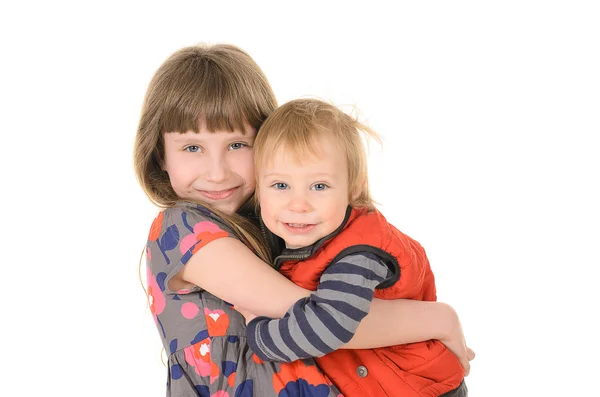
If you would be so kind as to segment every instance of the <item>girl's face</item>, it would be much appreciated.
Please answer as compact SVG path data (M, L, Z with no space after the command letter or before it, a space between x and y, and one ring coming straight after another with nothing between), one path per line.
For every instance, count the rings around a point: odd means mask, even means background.
M185 133L172 132L164 134L165 148L165 157L164 170L168 173L171 185L173 189L180 199L204 202L225 213L234 213L253 194L255 187L253 152L252 146L257 132L248 126L245 132L241 131L228 132L222 131L211 133L202 125L198 134L191 130Z

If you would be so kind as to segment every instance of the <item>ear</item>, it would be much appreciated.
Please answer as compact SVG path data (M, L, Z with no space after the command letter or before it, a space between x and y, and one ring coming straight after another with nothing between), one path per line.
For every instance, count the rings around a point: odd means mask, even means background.
M353 191L351 191L350 197L352 202L356 201L361 195L365 190L367 187L367 180L364 178L359 179L354 186Z

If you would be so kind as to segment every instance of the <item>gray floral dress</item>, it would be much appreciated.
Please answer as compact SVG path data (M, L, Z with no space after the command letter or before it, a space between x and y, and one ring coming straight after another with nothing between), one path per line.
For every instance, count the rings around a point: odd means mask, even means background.
M312 360L301 360L289 363L264 362L249 349L245 334L245 321L242 315L233 309L232 305L197 287L190 290L170 290L168 286L170 279L181 270L195 252L211 241L224 237L237 237L219 219L202 206L182 202L159 213L151 227L147 244L147 278L149 305L168 357L167 396L177 397L190 396L215 397L269 397L273 396L290 397L337 397L342 395Z

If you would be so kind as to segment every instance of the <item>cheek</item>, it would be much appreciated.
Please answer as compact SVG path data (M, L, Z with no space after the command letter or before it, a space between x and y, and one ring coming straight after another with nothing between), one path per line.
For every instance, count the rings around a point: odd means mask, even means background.
M343 196L337 196L329 201L327 207L327 214L329 219L332 223L339 224L343 221L345 216L348 203L347 197Z
M182 166L172 159L170 161L166 161L164 165L164 171L166 171L168 175L170 182L174 189L176 189L177 185L181 184L183 179L185 179L185 175L184 168Z
M175 162L175 158L171 155L168 154L170 153L165 153L165 157L162 165L162 169L171 175L171 171L175 170L177 168L174 163Z
M268 216L273 216L277 212L277 208L279 207L277 199L274 196L271 190L267 188L263 188L257 187L260 189L259 200L261 210L265 217Z
M254 169L254 162L252 154L248 154L239 159L236 163L236 173L242 177L246 183L246 185L254 190L256 185Z
M267 228L272 231L275 231L276 225L276 218L277 220L276 212L273 207L271 202L268 200L263 200L262 197L260 201L261 205L261 215L264 223Z
M169 174L181 179L186 179L202 172L202 170L206 168L205 161L202 157L184 155L182 152L165 157L164 170Z

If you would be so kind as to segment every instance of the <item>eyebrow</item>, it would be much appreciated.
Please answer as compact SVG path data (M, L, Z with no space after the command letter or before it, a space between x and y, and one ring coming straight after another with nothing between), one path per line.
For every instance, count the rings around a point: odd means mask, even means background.
M176 143L194 143L201 142L206 138L202 138L199 136L200 134L189 135L185 135L181 134L181 135L171 140ZM230 132L231 139L246 139L251 140L256 138L249 135L251 134L243 134L239 132Z
M292 175L275 172L271 172L262 176L263 178L276 177L288 177ZM318 179L318 177L330 177L334 175L335 174L325 173L316 173L312 174L308 174L312 177L314 177Z

